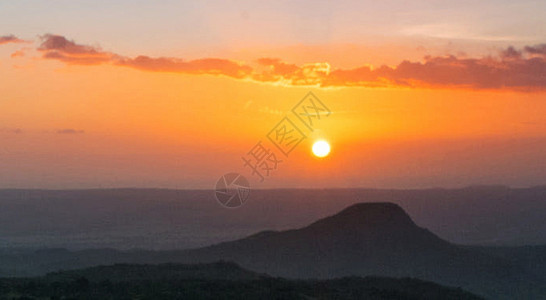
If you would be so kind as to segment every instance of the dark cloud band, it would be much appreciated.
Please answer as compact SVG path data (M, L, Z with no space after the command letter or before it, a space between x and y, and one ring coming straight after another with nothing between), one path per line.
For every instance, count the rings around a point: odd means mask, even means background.
M300 66L283 62L278 59L270 58L259 59L255 67L227 59L209 58L187 61L177 58L140 56L132 58L104 51L97 47L77 44L60 35L42 35L42 42L38 50L43 52L43 58L59 60L69 64L91 65L107 63L146 71L163 72L173 72L185 74L198 74L220 75L238 79L249 79L261 82L278 82L295 86L308 85L326 87L344 87L348 86L375 87L403 86L410 87L447 87L481 89L507 89L523 91L546 90L546 44L525 47L521 49L509 47L499 52L497 57L490 56L479 58L462 58L455 56L445 56L427 57L421 62L404 61L394 67L384 66L373 68L367 66L350 69L332 69L328 63L313 63Z

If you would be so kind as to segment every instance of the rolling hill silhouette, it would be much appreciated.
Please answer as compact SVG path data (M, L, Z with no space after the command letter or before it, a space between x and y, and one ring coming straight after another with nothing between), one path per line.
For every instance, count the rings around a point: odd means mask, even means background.
M290 280L272 277L247 271L232 263L224 262L217 262L209 264L165 264L153 265L131 264L120 264L67 271L55 272L40 277L24 278L0 278L0 299L7 299L258 299L262 300L269 299L371 299L384 300L388 299L467 300L477 300L484 299L459 289L446 287L433 283L410 278L399 279L372 277L363 278L351 277L328 280Z

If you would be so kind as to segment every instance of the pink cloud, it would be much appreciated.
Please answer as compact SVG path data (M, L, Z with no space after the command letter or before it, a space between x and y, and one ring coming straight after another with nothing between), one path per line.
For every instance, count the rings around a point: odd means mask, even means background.
M41 37L42 42L38 49L38 50L43 52L43 57L47 59L55 59L70 64L94 65L98 64L111 62L116 55L108 52L105 52L95 47L77 44L73 41L67 40L64 36L47 34Z
M173 72L189 74L201 74L222 75L235 78L244 78L250 75L252 68L226 59L208 58L186 61L175 58L167 58L163 57L157 58L152 58L145 56L139 56L133 59L129 58L123 58L117 59L114 63L118 65L131 67L137 69L149 71L164 72Z
M123 66L145 71L162 72L170 72L199 75L204 74L225 76L238 79L249 79L261 82L276 82L296 86L345 87L353 86L370 87L404 86L409 87L447 87L481 89L507 89L525 91L546 90L546 44L525 47L521 49L509 47L500 51L497 57L470 58L454 56L429 56L420 62L404 61L393 67L385 66L374 68L367 66L356 67L352 69L334 69L326 62L304 64L300 66L284 62L274 58L262 58L257 61L257 65L253 66L226 59L216 58L206 58L187 61L179 58L139 56L132 58L101 50L100 48L78 44L61 36L48 34L42 37L42 43L38 50L42 52L44 58L57 60L70 64L93 65L106 63L119 66Z
M20 39L13 35L8 35L6 36L0 36L0 45L4 44L13 43L25 43L26 41Z

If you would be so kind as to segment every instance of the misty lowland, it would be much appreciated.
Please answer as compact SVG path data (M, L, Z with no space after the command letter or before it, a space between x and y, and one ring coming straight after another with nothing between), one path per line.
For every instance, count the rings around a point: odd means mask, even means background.
M540 299L546 297L546 187L516 189L499 186L477 186L459 189L390 190L368 189L331 189L315 190L293 189L253 190L253 200L236 209L226 209L213 200L211 190L120 189L104 190L0 190L0 227L2 246L0 253L1 297L9 299L41 299L45 298L110 299L124 298L167 299L263 298L316 299Z

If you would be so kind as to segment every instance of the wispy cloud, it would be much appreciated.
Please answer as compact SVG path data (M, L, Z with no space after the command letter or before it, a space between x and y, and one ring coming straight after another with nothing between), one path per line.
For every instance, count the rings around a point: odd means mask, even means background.
M455 56L435 57L426 57L424 62L416 62L404 61L395 67L383 66L377 69L365 67L348 70L336 70L322 83L327 86L362 85L390 85L444 87L463 87L479 89L500 89L505 88L519 90L546 90L546 54L544 45L526 47L522 50L517 50L511 47L501 51L499 57L467 58L460 58Z
M11 58L24 57L26 53L27 50L29 50L29 48L25 48L17 50L10 55Z
M167 58L163 57L157 58L152 58L145 56L139 56L133 59L129 58L123 58L117 59L114 63L118 65L131 67L137 69L149 71L169 72L173 72L189 74L201 74L222 75L235 78L243 78L248 76L251 74L252 68L248 66L242 65L236 62L224 59L212 58L208 58L186 61L175 58Z
M56 131L57 134L82 134L86 132L84 130L68 129L61 129Z
M4 133L19 134L23 133L23 130L19 128L0 128L0 133Z
M217 58L206 58L187 61L177 58L140 56L132 58L105 51L97 47L81 45L69 40L62 36L47 34L42 37L42 42L38 50L43 52L43 58L58 60L69 64L92 65L107 63L146 71L161 72L172 72L186 74L198 74L220 75L238 79L245 79L263 82L299 86L342 87L387 87L394 86L417 87L441 87L481 89L508 89L522 91L546 90L546 44L525 47L521 49L510 47L500 50L498 55L478 58L471 58L456 56L428 56L422 61L403 61L395 66L381 66L377 68L363 66L350 69L335 69L326 62L309 63L300 66L284 62L275 58L262 58L252 64Z
M95 65L98 64L111 62L115 58L114 54L102 51L102 50L95 47L77 44L73 41L67 40L65 37L57 35L47 34L41 37L42 42L38 50L43 52L43 57L47 59L56 59L71 64Z
M146 56L139 56L135 58L124 57L120 55L104 51L100 48L77 44L73 41L69 40L62 36L47 34L41 37L42 42L38 50L43 52L43 57L47 59L53 59L65 62L70 64L89 65L108 63L116 65L129 67L141 70L160 72L173 72L191 74L200 74L223 75L236 78L244 78L251 74L252 68L237 63L226 59L208 58L186 61L176 58L169 58L165 57L153 58Z
M445 39L452 40L456 39L463 40L488 41L492 42L499 41L510 42L530 40L533 37L525 36L486 34L477 32L475 27L469 24L464 24L445 22L447 23L434 23L422 24L411 26L405 26L399 31L403 35Z
M262 81L283 81L293 85L315 84L324 87L354 86L373 87L403 86L412 87L459 87L481 89L542 90L546 89L546 45L528 46L521 50L510 47L500 51L498 57L462 58L455 56L428 56L421 62L404 61L394 67L384 66L377 68L366 66L350 69L337 69L330 71L330 67L325 64L311 64L300 67L283 63L278 60L264 59L259 61L269 66L270 70L254 76L254 79Z
M25 43L27 42L21 39L20 39L13 35L8 35L4 36L0 36L0 45L4 44L13 43Z

